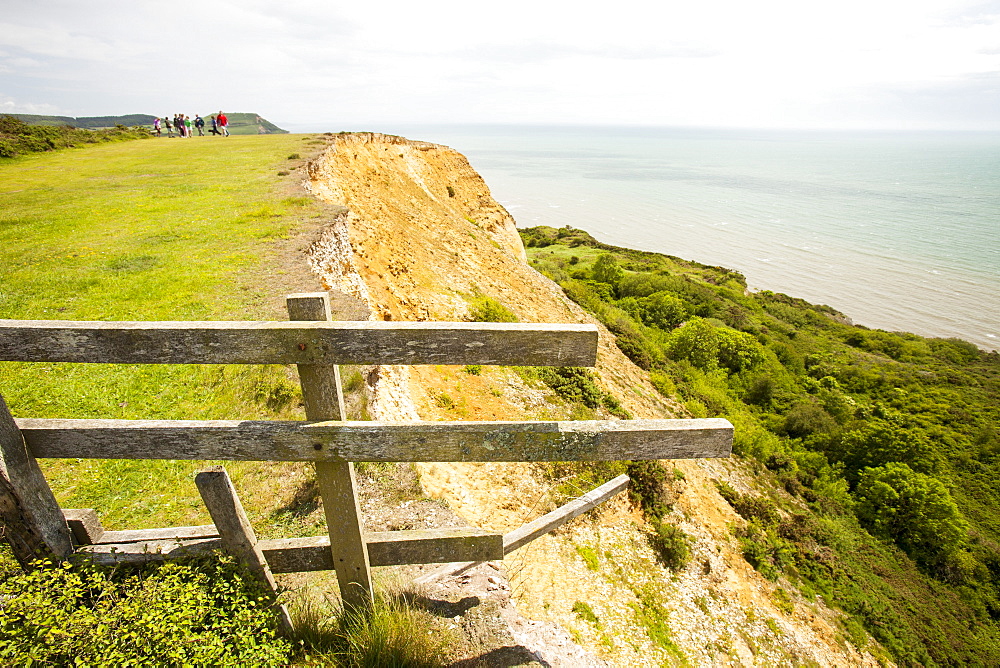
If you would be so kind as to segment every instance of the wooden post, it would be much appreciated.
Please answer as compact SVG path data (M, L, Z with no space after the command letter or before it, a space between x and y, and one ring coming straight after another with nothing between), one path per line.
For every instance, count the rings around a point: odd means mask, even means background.
M333 559L344 605L352 608L369 604L373 592L368 552L358 500L354 468L352 462L315 462L317 482L323 502ZM334 365L317 365L299 364L298 368L305 406L307 420L342 420L346 418L338 366ZM304 293L289 295L286 300L290 320L323 321L332 319L329 303L326 293Z
M256 536L228 475L223 466L214 466L197 474L195 480L197 486L226 550L238 558L252 574L276 596L277 592L276 582L258 544ZM293 629L290 617L286 607L276 602L275 607L281 629L288 636Z
M27 570L35 559L65 560L72 552L73 546L71 534L57 502L32 453L28 450L19 430L4 401L0 395L0 518L3 524L3 537L10 543L15 559Z

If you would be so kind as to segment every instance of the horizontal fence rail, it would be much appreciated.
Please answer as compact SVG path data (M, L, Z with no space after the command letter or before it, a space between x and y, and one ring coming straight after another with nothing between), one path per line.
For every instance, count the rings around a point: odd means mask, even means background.
M397 423L362 422L99 420L22 418L15 421L35 458L151 459L271 461L502 462L655 460L730 456L734 427L725 419L622 420L511 422L419 422Z
M503 552L508 554L516 550L620 493L628 487L630 480L629 476L623 474L581 496L549 513L503 536Z
M487 561L504 559L503 536L474 528L446 528L365 533L371 566L392 566L410 564L431 564L458 561ZM151 540L127 543L102 543L80 546L78 552L87 555L94 562L103 565L138 564L185 556L203 555L223 548L221 539L216 535L199 538ZM273 573L288 573L337 569L330 550L330 536L261 540L257 543Z
M596 362L598 334L595 325L507 323L342 321L217 322L137 322L0 320L0 361L155 364L201 363L206 364L351 364L456 365L593 366Z
M488 560L497 560L626 489L628 478L623 475L504 536L469 527L366 533L358 502L353 462L513 462L645 460L728 457L732 451L733 425L723 419L468 422L340 422L345 414L338 364L596 366L599 333L595 325L506 323L333 321L330 296L322 292L287 296L288 322L210 322L0 321L0 361L135 364L295 364L298 368L307 420L301 421L14 419L0 395L0 515L6 539L22 567L31 568L38 557L63 560L78 551L103 564L136 564L223 549L232 553L270 590L277 589L273 574L335 569L344 606L366 605L372 594L371 566L450 563L421 578ZM94 509L61 510L35 458L273 461L313 461L329 535L259 541L223 466L199 472L195 480L214 525L105 532ZM291 621L282 605L274 605L283 629L291 631ZM365 318L369 311L359 302L352 314Z

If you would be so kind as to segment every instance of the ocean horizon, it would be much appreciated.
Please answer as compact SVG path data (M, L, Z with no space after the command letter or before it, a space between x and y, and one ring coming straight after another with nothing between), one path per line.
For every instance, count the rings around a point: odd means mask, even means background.
M396 126L369 129L449 146L464 154L521 227L570 225L587 231L605 243L653 251L742 272L751 290L772 290L836 308L858 325L935 337L964 339L990 351L1000 346L1000 133L731 130L635 127L517 126Z

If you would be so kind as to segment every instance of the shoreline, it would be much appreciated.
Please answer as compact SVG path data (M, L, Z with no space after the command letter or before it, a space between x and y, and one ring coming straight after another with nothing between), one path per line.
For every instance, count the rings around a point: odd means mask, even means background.
M785 290L752 283L743 270L723 265L704 261L679 254L639 247L610 242L582 228L577 228L589 234L597 241L610 249L621 249L652 253L676 258L708 267L716 268L742 275L746 283L746 290L751 293L772 292L786 295L796 299L801 299L813 305L827 307L842 315L849 324L870 330L913 335L930 339L958 339L974 345L985 353L1000 353L1000 340L995 340L991 346L958 334L933 333L928 330L921 331L899 327L886 327L866 323L864 317L826 301L803 295L797 290ZM537 225L523 226L519 224L518 229L523 230ZM987 333L986 338L992 338Z

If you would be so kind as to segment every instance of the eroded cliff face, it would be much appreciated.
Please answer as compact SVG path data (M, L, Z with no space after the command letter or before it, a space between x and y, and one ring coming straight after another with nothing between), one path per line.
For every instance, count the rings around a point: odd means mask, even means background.
M712 479L722 479L742 491L748 491L752 477L734 460L671 462L684 477L673 485L677 498L671 519L694 539L691 563L677 574L660 566L646 540L643 516L622 497L564 530L539 539L505 560L518 610L530 617L563 625L583 645L612 665L630 666L688 662L700 665L803 663L834 665L876 664L871 655L848 644L836 623L837 614L817 601L806 600L762 578L744 561L730 528L744 522L716 491ZM491 196L485 183L462 155L446 147L376 133L335 135L326 151L308 167L308 189L341 212L312 249L310 261L326 286L365 300L376 318L388 320L463 320L478 294L506 304L524 322L595 323L600 329L598 382L637 418L683 417L680 405L660 396L643 373L616 348L612 335L528 264L512 218ZM569 417L569 409L544 388L532 385L507 368L484 368L480 376L442 367L382 367L369 375L373 419L548 419ZM443 499L472 525L506 532L550 510L549 486L530 464L420 464L420 480L427 494ZM581 601L596 615L597 623L579 613Z

